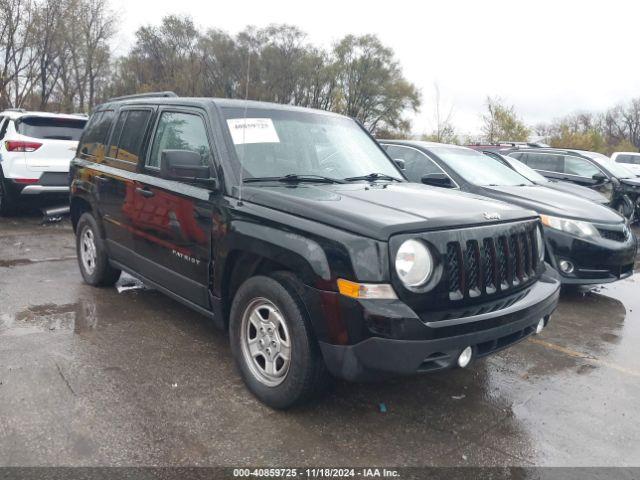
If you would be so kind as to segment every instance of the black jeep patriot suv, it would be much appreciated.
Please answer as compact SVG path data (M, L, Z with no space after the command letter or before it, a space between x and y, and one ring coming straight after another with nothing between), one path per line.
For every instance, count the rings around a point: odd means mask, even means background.
M268 406L286 408L309 397L323 385L329 373L352 381L465 366L474 358L493 353L543 329L558 302L559 286L555 272L545 265L539 218L531 211L467 194L408 183L396 165L356 121L328 112L264 103L204 98L180 98L166 92L114 99L96 108L82 136L71 170L71 209L81 273L89 285L112 285L123 270L207 316L229 332L234 358L249 389Z

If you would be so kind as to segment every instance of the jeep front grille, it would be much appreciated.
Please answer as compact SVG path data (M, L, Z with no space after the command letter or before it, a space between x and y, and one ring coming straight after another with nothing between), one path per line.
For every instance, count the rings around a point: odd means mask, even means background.
M454 241L447 244L445 271L448 281L450 300L457 300L476 297L485 294L508 291L526 283L534 277L539 257L536 244L536 222L523 223L516 233L511 229L502 233L498 229L497 236L471 240L464 242Z

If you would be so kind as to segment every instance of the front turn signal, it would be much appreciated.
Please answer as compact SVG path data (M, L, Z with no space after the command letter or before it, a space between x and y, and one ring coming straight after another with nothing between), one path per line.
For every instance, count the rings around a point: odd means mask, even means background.
M391 285L387 284L366 284L354 282L343 279L338 279L337 282L339 293L350 298L363 299L397 299L396 293Z

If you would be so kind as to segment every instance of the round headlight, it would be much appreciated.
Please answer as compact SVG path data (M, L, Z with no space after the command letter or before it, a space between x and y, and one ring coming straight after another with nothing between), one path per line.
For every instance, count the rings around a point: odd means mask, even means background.
M402 243L397 253L395 261L395 266L397 274L401 281L408 287L417 287L426 283L433 271L433 259L426 245L420 241L411 239Z
M542 229L539 227L536 232L536 242L537 250L540 262L543 262L545 257L545 246L543 238L541 231Z

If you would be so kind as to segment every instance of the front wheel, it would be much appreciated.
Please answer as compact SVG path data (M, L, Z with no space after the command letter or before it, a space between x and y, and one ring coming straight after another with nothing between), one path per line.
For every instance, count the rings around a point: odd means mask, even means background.
M112 267L109 263L108 256L104 247L104 243L100 235L97 223L93 216L89 213L83 213L79 220L76 229L76 246L78 261L81 273L86 283L95 286L113 286L121 275L121 271Z
M289 274L279 273L270 277L254 276L241 285L233 300L230 318L230 342L235 361L249 390L264 403L274 408L284 409L303 402L316 394L326 383L328 375L316 340L307 317L304 305L290 282L296 281Z

